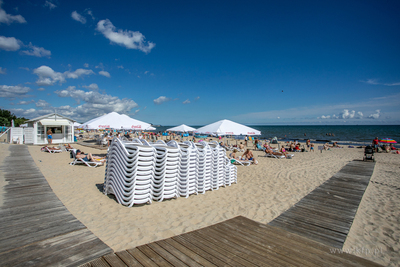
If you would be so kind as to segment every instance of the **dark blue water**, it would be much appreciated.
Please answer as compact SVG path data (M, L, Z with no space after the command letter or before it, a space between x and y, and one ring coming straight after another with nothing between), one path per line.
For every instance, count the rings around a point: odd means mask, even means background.
M349 143L362 144L370 144L375 137L382 138L390 138L400 142L400 125L364 125L344 126L342 125L334 126L263 126L251 125L250 127L261 131L262 135L259 137L262 139L269 139L276 137L280 140L284 141L297 140L304 140L309 139L313 141L320 140L320 142L330 141L331 142L336 141L343 144ZM174 127L172 126L163 126L161 127L157 127L157 131L164 131L168 128ZM198 128L203 126L193 126L191 127Z

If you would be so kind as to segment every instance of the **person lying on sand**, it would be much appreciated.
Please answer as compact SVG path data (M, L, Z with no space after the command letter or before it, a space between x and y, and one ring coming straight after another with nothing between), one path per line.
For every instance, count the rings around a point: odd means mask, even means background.
M106 157L93 156L91 153L86 154L85 155L83 151L80 151L76 153L76 158L79 158L85 161L99 162L104 162Z

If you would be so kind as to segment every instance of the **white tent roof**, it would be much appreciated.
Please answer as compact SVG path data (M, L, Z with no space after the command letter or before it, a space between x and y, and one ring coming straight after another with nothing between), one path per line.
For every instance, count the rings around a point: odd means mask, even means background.
M184 132L191 132L196 130L195 128L188 126L184 124L171 128L167 129L167 131L171 131Z
M217 122L207 125L196 130L195 133L211 134L224 135L261 135L261 132L252 128L246 126L229 120L222 120Z
M115 112L111 112L111 113L98 117L80 125L79 128L88 129L103 129L107 128L120 129L145 130L151 126L150 124L137 120L133 119L126 115L121 115Z

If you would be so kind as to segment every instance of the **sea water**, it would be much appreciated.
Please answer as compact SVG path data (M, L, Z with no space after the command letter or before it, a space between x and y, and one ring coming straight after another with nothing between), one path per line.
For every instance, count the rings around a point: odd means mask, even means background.
M376 136L380 139L385 138L390 138L400 142L400 125L345 125L338 125L334 126L330 125L324 126L276 126L254 125L250 125L248 126L261 131L260 139L270 139L274 137L278 137L278 140L285 141L297 140L302 141L309 139L318 143L330 142L331 143L336 141L340 144L359 144L363 145L372 143L372 141ZM163 126L161 127L157 127L157 131L164 131L175 126ZM203 126L191 126L195 128L199 128ZM399 144L395 144L396 147L399 147Z

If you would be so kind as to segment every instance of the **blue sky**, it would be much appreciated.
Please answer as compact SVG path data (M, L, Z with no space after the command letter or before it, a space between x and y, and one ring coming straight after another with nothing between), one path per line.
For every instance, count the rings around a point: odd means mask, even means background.
M225 119L247 124L400 124L400 1L130 1L2 0L0 12L0 108L11 110L15 115L31 118L55 112L82 122L113 111L150 123L165 125L202 125Z

